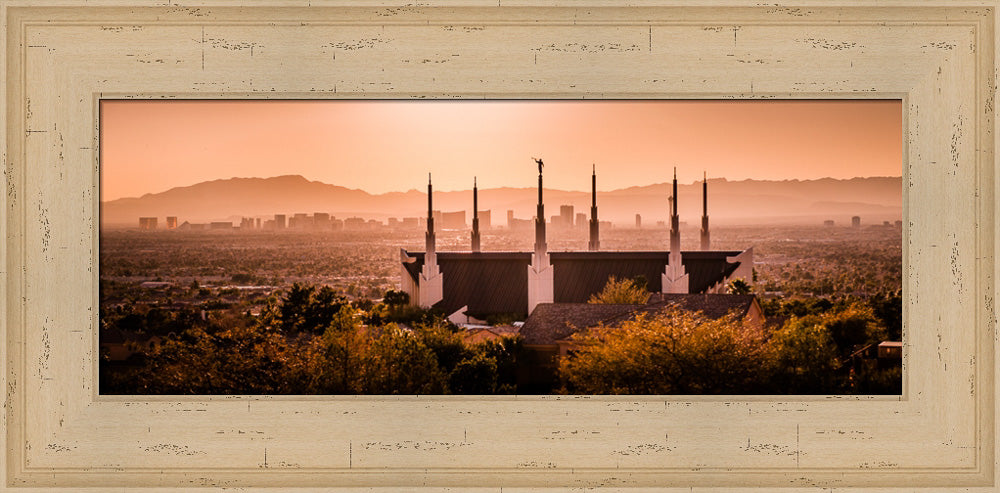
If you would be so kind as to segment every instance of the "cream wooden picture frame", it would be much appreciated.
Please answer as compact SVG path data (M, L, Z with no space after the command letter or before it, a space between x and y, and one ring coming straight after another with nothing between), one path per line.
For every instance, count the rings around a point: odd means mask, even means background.
M734 0L651 1L628 7L615 2L510 1L445 1L429 3L289 1L231 2L4 0L0 2L5 83L2 211L5 246L0 254L4 407L3 487L16 491L34 486L59 491L213 487L446 488L504 491L550 487L658 488L705 491L794 487L793 491L837 491L889 486L901 491L929 485L937 491L996 491L996 230L995 91L996 1L797 1L776 5ZM902 396L350 396L114 397L97 395L99 99L110 98L898 98L903 101L904 293L904 391Z

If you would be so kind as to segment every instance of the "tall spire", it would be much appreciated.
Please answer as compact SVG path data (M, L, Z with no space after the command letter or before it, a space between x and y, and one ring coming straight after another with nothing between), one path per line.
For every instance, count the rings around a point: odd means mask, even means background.
M471 247L473 252L480 252L480 234L479 229L478 206L478 197L477 180L474 176L473 199L473 217L472 222Z
M542 159L537 159L533 158L536 162L538 166L538 199L535 223L535 250L536 254L544 254L547 248L546 243L545 218L544 214L543 193L543 183L542 174L543 164Z
M599 223L597 215L596 194L596 164L594 164L592 170L592 201L590 219L590 240L588 244L588 249L591 251L596 251L600 249L599 236Z
M679 219L678 211L677 186L676 166L675 166L672 187L672 194L670 199L671 203L671 212L670 251L672 252L677 251L679 254L680 246Z
M538 201L535 222L535 248L531 258L531 263L527 266L528 284L528 300L527 311L529 315L539 303L552 303L554 299L554 269L550 261L549 255L546 251L545 222L543 199L543 187L542 174L543 164L542 159L533 158L538 166Z
M710 242L709 223L707 203L707 172L704 172L703 179L703 211L700 241L700 249L705 251L710 249Z
M426 254L428 257L433 256L433 259L428 258L425 262L432 262L436 263L436 251L432 199L432 190L431 175L429 172L427 191L428 199L427 222L427 230L425 234L425 244Z
M668 257L668 263L661 278L662 292L667 293L689 293L689 278L682 261L682 255L680 251L680 241L676 168L675 166L670 200L671 204L671 214L670 249Z
M431 176L429 172L427 194L428 194L427 231L425 237L425 243L426 249L424 257L424 262L419 279L417 296L419 306L427 308L432 306L443 299L443 277L436 259L436 246L434 228Z

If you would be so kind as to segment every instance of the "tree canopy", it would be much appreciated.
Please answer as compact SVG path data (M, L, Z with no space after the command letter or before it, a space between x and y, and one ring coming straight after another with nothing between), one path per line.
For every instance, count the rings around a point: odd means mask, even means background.
M587 303L600 304L641 304L646 302L649 297L649 293L646 288L646 281L639 279L618 279L612 275L601 292L591 296Z

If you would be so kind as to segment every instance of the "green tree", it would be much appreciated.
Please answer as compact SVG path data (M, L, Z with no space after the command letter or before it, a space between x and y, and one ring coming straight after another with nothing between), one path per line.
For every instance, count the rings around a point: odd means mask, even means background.
M734 315L713 320L684 310L669 308L651 317L643 316L614 328L600 327L573 335L576 350L570 356L559 358L558 370L568 392L591 394L699 394L752 393L760 383L761 368L767 367L767 353L762 332L758 328L746 325Z
M277 311L277 322L285 332L300 332L321 333L343 306L348 304L347 300L327 285L317 290L315 286L294 283L282 299Z
M470 355L456 327L443 318L435 318L428 321L418 323L414 327L414 333L434 354L442 370L446 373L452 372L459 362Z
M449 386L452 394L475 394L486 395L496 393L498 385L498 366L496 360L482 352L476 352L474 355L459 362L451 372L449 376Z
M812 315L800 318L792 318L771 335L767 345L771 355L771 392L779 394L801 394L834 393L841 387L837 382L836 370L841 366L838 360L838 349L821 316Z
M380 334L372 341L363 379L364 385L359 392L366 394L441 394L446 390L447 376L442 372L432 351L413 334L392 323L381 328Z
M738 278L731 281L727 284L727 294L743 295L752 293L752 288L743 278Z
M293 393L302 385L289 374L289 362L297 354L282 335L256 325L245 326L230 318L222 325L212 327L208 330L198 327L191 328L180 336L167 338L147 355L147 366L136 375L137 392L144 394L284 394Z
M484 341L471 347L470 350L492 358L497 363L497 385L495 393L502 394L511 394L518 393L517 382L517 375L519 364L523 364L524 347L522 336L506 336L498 339Z
M845 359L856 350L867 344L876 344L886 339L886 330L878 324L878 320L870 306L859 303L851 303L839 309L828 313L823 316L823 324L828 328L830 335L837 347L840 357Z
M383 303L390 306L398 306L407 305L410 300L409 294L404 291L388 290L383 297Z
M649 295L644 282L630 279L624 279L618 280L615 276L611 276L601 292L590 297L587 303L598 304L643 304L648 300Z

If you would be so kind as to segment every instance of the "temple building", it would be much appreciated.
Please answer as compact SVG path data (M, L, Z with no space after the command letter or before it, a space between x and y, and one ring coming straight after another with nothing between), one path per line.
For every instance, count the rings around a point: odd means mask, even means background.
M653 251L606 251L600 249L596 186L596 167L592 173L592 204L590 214L588 251L549 252L547 248L543 193L542 160L538 159L538 204L534 221L535 239L533 252L482 252L478 224L478 188L473 188L473 219L470 252L436 252L431 186L428 182L428 213L425 252L411 252L401 249L401 289L409 294L412 304L443 310L455 323L487 321L491 316L523 320L541 303L585 303L593 295L601 291L612 276L620 279L641 277L647 280L647 290L665 294L724 293L728 282L739 278L749 282L752 278L753 255L752 248L742 251L709 250L707 199L707 180L703 181L704 206L701 235L701 251L681 251L677 198L677 182L675 169L670 204L670 238L668 249Z

